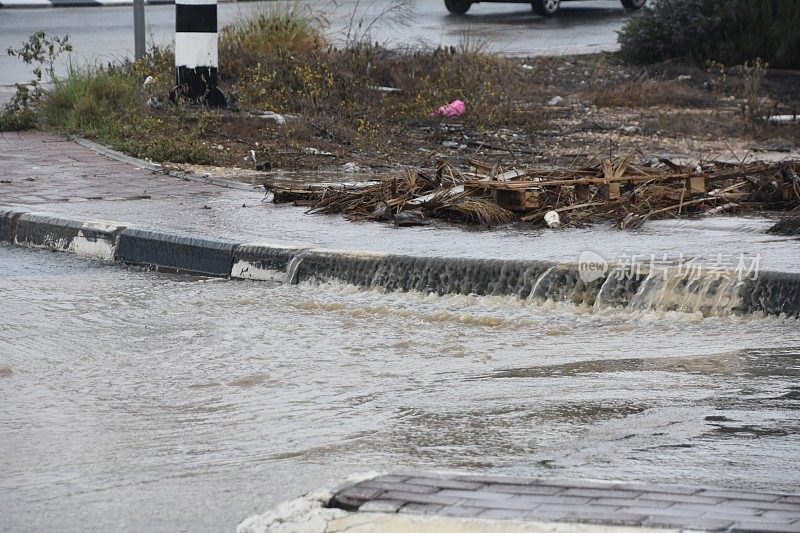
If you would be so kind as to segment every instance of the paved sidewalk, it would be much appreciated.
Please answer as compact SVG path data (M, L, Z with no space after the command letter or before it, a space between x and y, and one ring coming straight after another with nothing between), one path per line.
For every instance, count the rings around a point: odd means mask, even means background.
M800 532L800 493L795 494L668 485L584 480L567 480L477 475L444 474L419 471L402 471L359 482L340 490L333 497L332 506L363 512L406 513L464 518L505 519L522 521L559 522L627 526L676 528L711 531L785 531Z
M0 199L5 202L26 205L31 205L66 202L137 200L192 195L205 195L217 193L220 187L203 183L178 179L150 169L138 167L104 156L61 136L35 132L0 132Z
M760 257L760 269L794 273L800 270L797 250L787 246L785 238L763 234L774 221L756 218L684 221L654 221L645 231L622 234L603 225L559 231L509 226L480 231L443 223L422 227L396 229L393 225L368 222L354 223L338 215L307 215L304 209L264 201L264 192L245 183L194 176L178 177L161 173L142 161L119 154L114 159L85 146L56 135L33 132L0 132L0 206L19 207L71 217L124 221L137 226L246 242L279 243L315 248L329 248L444 257L472 257L575 262L592 242L592 250L611 260L629 260L633 257L693 257L714 262L723 252L728 257Z

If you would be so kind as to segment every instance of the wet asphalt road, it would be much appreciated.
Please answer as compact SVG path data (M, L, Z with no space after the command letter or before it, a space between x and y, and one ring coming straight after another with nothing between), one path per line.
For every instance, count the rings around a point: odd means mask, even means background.
M403 17L405 24L399 25L386 22L373 27L372 39L391 45L458 45L466 40L503 53L522 55L577 53L615 49L616 33L628 16L617 0L580 1L565 3L557 17L546 19L534 15L528 4L486 3L474 5L465 17L452 16L446 10L442 0L415 0L413 12ZM132 55L133 43L133 19L131 6L101 7L15 9L0 9L0 50L19 45L38 29L54 35L69 34L76 48L72 58L75 64L103 63ZM385 9L389 0L366 1L342 0L334 7L332 2L318 2L314 5L328 22L328 33L335 38L347 33L348 27L369 26L375 15ZM174 26L174 5L151 5L146 7L146 21L151 41L161 45L171 44ZM6 94L11 84L28 80L30 69L21 62L3 53L0 57L0 96ZM219 25L223 26L256 9L263 8L266 2L228 3L219 5ZM352 25L350 14L356 11Z

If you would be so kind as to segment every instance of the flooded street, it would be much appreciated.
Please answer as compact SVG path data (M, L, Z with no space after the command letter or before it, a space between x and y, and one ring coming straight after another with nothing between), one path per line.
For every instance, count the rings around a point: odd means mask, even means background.
M710 484L733 487L797 490L800 474L793 466L800 458L800 331L795 320L748 317L701 318L693 314L608 311L593 313L579 307L534 304L511 297L441 296L359 290L343 284L284 284L174 276L84 261L75 256L4 246L0 248L0 507L4 509L0 529L231 531L244 516L356 472L408 466L534 475Z
M600 0L573 2L565 6L557 19L548 19L536 16L527 4L476 4L464 18L448 14L442 0L415 0L409 3L411 11L404 15L404 24L393 24L384 14L391 4L386 0L360 2L356 0L310 2L326 29L327 36L338 43L349 31L360 37L366 26L370 26L372 39L388 46L457 46L468 42L491 50L514 55L573 54L617 49L616 32L628 17L618 0ZM0 48L17 47L37 30L44 30L49 35L69 35L76 49L70 60L75 64L80 65L117 61L133 55L133 20L131 8L124 6L100 7L62 7L43 9L4 9L0 18ZM175 25L175 5L146 5L146 21L148 42L161 47L173 45ZM269 9L270 2L232 2L219 4L219 26L226 26L252 13ZM0 96L3 88L31 79L30 67L4 53L0 58ZM370 24L377 18L381 23Z

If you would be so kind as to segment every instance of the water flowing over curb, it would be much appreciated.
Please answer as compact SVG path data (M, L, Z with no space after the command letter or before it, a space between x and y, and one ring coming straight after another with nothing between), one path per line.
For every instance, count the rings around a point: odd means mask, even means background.
M307 248L280 244L246 243L139 228L123 223L73 218L0 207L0 240L16 244L69 252L84 257L144 266L157 270L243 279L279 281L287 283L338 281L366 288L394 291L417 291L425 293L491 296L514 296L537 303L550 301L570 303L598 310L612 308L701 313L705 316L755 314L794 317L800 316L800 274L763 271L748 277L706 274L698 277L690 271L672 268L647 269L610 265L606 271L588 281L577 264L542 261L431 257Z

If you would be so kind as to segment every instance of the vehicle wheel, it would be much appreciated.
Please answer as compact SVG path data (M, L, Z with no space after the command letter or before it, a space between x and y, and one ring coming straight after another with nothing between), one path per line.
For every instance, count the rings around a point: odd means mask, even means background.
M627 9L632 10L636 10L641 9L645 5L647 0L621 0L622 5Z
M538 15L543 16L552 16L558 9L560 4L560 0L534 0L532 3L532 8L534 12Z
M468 0L445 0L445 6L449 12L458 15L463 15L468 11L471 6L472 2Z

